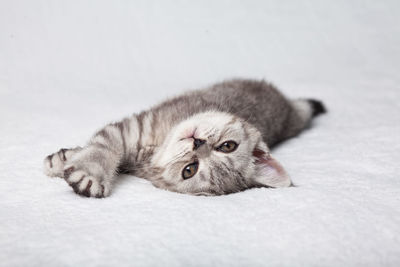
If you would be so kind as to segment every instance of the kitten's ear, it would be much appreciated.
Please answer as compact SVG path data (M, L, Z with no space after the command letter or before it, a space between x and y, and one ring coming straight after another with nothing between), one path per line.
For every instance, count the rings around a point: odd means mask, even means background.
M256 182L268 187L275 187L273 188L282 187L287 187L292 185L292 183L289 176L280 163L272 157L266 149L261 149L256 147L253 152L253 155L255 159L256 173L254 179Z

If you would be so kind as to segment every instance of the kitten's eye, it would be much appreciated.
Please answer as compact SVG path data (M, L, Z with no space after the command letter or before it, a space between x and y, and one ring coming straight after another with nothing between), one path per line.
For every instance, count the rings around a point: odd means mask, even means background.
M226 141L218 147L217 146L216 150L219 151L226 153L230 153L236 150L238 146L238 145L236 142L232 141Z
M196 173L198 169L199 163L197 162L196 162L186 165L182 171L182 175L183 179L188 179L194 176Z

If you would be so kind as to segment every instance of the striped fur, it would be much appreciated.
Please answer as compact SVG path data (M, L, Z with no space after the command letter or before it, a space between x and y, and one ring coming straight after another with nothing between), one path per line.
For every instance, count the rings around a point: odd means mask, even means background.
M241 191L248 188L259 186L275 187L288 186L292 183L281 165L269 155L269 148L279 142L296 135L308 125L313 116L326 111L321 102L314 100L288 100L276 90L274 86L263 81L243 80L229 80L202 90L192 91L164 102L148 110L124 119L120 122L110 123L96 133L84 148L63 149L45 158L44 166L45 174L64 178L77 194L89 197L104 197L109 195L114 181L119 173L130 173L149 180L156 186L168 190L196 195L218 195ZM183 179L181 174L184 167L194 161L199 163L198 171L191 179ZM239 146L233 153L223 153L215 149L222 143L229 140L235 141ZM202 139L201 146L194 149L193 139Z

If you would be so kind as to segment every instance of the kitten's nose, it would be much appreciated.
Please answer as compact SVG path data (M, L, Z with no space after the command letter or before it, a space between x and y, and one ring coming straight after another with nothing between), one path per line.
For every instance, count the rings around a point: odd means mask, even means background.
M202 145L207 141L200 139L194 139L194 150L198 149L201 145Z

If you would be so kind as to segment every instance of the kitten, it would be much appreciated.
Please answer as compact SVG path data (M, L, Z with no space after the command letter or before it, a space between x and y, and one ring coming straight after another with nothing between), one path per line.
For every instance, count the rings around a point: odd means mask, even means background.
M148 110L124 119L119 122L109 124L95 134L86 146L69 149L62 149L44 159L44 170L47 175L64 178L77 194L89 197L105 197L110 194L113 182L119 173L129 173L149 180L157 187L177 192L198 195L221 195L240 191L254 187L286 187L291 185L291 179L278 161L271 156L269 148L277 143L294 136L307 127L312 118L325 111L323 104L316 100L288 100L272 85L263 81L243 80L238 79L223 82L202 90L192 91L164 102Z

